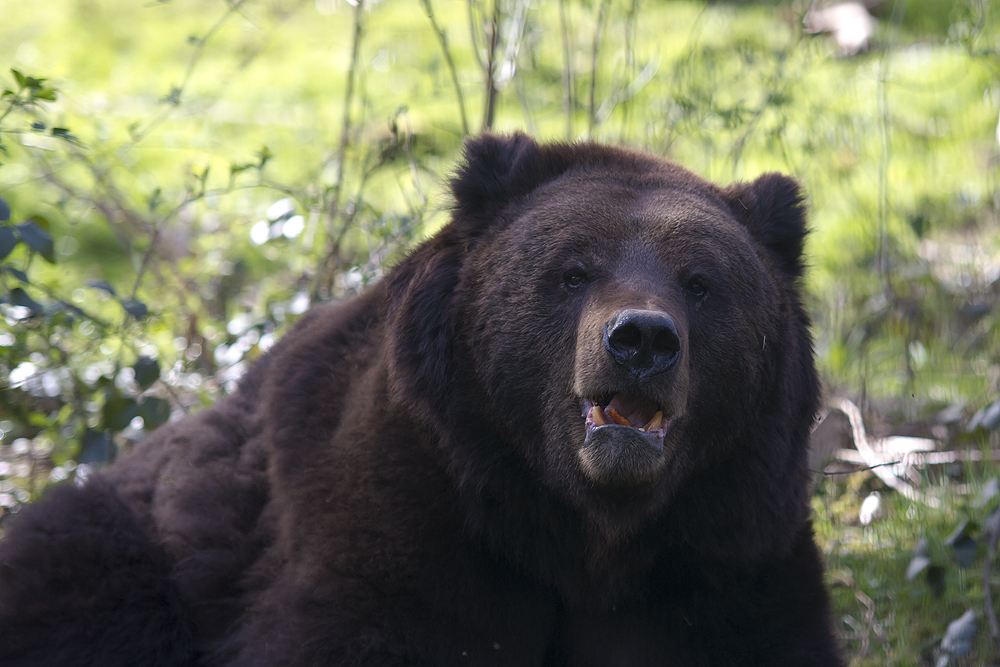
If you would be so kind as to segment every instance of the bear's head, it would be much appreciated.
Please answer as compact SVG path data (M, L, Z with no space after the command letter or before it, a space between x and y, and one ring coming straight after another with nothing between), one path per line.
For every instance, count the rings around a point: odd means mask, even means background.
M439 431L457 480L483 489L525 478L595 521L611 537L632 534L644 521L683 512L675 531L701 516L713 522L720 512L701 512L698 507L730 502L722 517L766 511L742 506L762 493L743 493L743 487L791 486L767 511L789 521L804 508L805 445L817 406L817 385L806 318L797 296L806 227L799 185L774 173L723 189L666 160L597 144L541 145L521 134L507 137L487 135L467 142L465 162L452 182L456 205L452 222L400 265L390 278L392 344L390 367L396 394L426 424Z

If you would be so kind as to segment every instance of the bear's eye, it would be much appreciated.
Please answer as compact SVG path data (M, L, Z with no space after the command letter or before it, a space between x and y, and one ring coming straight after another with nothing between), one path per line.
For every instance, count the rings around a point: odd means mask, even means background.
M697 299L702 299L708 294L708 283L702 276L695 276L689 279L685 288L689 295Z
M588 278L587 272L580 268L574 268L567 271L563 276L563 282L566 287L570 289L574 289L579 287L585 283Z

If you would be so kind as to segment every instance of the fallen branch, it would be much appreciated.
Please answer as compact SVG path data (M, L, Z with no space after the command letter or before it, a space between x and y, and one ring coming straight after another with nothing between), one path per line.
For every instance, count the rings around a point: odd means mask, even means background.
M882 457L872 446L866 433L860 409L852 402L846 399L839 399L833 404L846 414L850 422L855 446L865 465L872 467L872 471L885 483L908 499L936 508L940 507L940 501L917 490L905 482L888 467L881 467L881 464L888 463ZM906 456L916 456L916 454L910 454Z

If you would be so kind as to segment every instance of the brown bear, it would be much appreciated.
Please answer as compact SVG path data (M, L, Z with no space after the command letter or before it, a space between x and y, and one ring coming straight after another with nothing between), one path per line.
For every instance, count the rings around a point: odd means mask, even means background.
M14 518L0 546L0 664L7 666L444 666L455 665L564 666L841 666L831 626L821 560L812 537L807 500L806 444L817 408L818 383L800 290L806 229L802 196L794 180L774 174L722 189L663 159L593 143L540 145L517 133L470 140L453 184L453 220L357 300L315 308L247 374L236 393L197 415L166 426L83 486L64 485Z

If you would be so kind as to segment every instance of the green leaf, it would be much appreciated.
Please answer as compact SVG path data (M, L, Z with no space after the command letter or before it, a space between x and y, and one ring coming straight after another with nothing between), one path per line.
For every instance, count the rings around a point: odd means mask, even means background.
M57 94L55 90L50 88L40 88L32 91L32 99L41 99L49 101L55 101L57 98Z
M971 534L977 527L975 523L967 520L962 522L944 542L945 545L949 546L953 546L962 539L971 536Z
M148 307L142 302L135 299L125 299L120 301L122 306L126 312L138 321L144 319L148 313Z
M944 592L946 584L946 573L944 567L937 565L931 565L926 570L926 582L934 597L940 597Z
M109 400L104 404L102 412L104 427L111 430L120 431L126 428L135 417L139 415L139 404L132 398L118 396Z
M17 70L12 68L11 71L15 78L19 86L23 88L27 86L27 79L21 72Z
M7 222L10 218L11 211L7 202L0 197L0 222Z
M3 267L3 271L4 270L17 278L21 282L27 284L31 284L26 274L22 271L9 266L7 267Z
M950 623L941 642L941 650L952 657L963 657L971 652L977 627L975 612L969 609L962 616ZM938 664L942 664L939 660Z
M140 355L133 367L136 381L143 390L148 387L158 380L160 376L160 366L158 360Z
M12 227L6 226L2 226L0 229L0 260L6 258L13 250L19 242L19 240Z
M97 431L87 428L81 440L80 450L77 459L78 463L83 464L102 464L108 462L110 455L111 447L111 443L107 433L103 431Z
M273 158L273 154L266 145L263 145L259 151L256 154L259 160L258 165L257 164L258 169L263 169L267 162Z
M139 414L144 420L145 429L151 430L165 423L170 419L171 409L170 403L166 399L155 397L147 397L140 406Z
M162 189L158 187L149 195L147 200L148 208L150 212L155 212L156 208L162 203Z
M90 287L100 289L107 292L112 296L116 296L116 292L114 288L108 282L101 280L92 280L87 282L87 286Z
M908 567L906 574L906 580L911 581L932 563L929 553L929 546L926 538L922 538L916 545L913 552L913 557Z
M9 297L12 304L29 308L31 317L37 316L43 313L44 309L42 305L34 300L21 288L18 287L11 290Z
M46 231L33 221L29 220L17 226L18 231L21 238L27 245L37 252L50 263L55 263L54 250L54 246L52 238Z
M967 535L963 535L951 545L954 552L955 559L959 566L963 568L967 568L971 566L975 559L978 543L972 538Z

